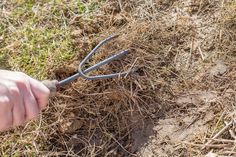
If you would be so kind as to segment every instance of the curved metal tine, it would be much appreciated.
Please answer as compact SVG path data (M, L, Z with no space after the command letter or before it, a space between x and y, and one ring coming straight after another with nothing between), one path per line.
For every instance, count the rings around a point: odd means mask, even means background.
M81 69L82 68L80 65L78 71L81 75L82 76L88 80L91 80L105 78L110 78L118 76L122 76L127 75L127 72L119 73L105 75L91 76L86 75L85 73L89 73L87 72L97 69L103 65L104 65L120 58L123 57L123 56L128 54L128 50L124 50L126 51L123 51L108 58L100 62L85 70L84 69L84 73Z
M117 73L105 75L92 76L85 78L88 80L105 79L117 77L120 77L125 76L129 73L127 72L123 72L121 73Z
M102 61L87 69L83 71L82 72L82 67L85 63L88 59L89 60L99 47L100 47L110 40L116 38L114 37L118 37L118 35L113 35L115 36L111 36L108 38L99 43L82 61L79 65L78 72L81 76L88 80L93 80L103 78L110 78L114 77L127 75L127 72L111 74L107 75L91 76L86 75L84 74L88 72L86 71L92 71L89 69L93 69L93 70L98 68L105 64L106 64L123 56L127 54L129 52L126 50L114 55Z
M120 52L120 53L113 55L106 59L90 67L83 71L81 72L84 74L85 74L93 70L95 70L104 65L120 58L123 57L123 56L128 54L128 50L127 50Z
M106 43L111 40L119 36L117 35L113 35L109 37L99 43L86 57L81 61L80 65L84 65L86 61L87 62L97 50L99 48Z
M127 51L123 51L106 59L94 65L83 71L79 70L79 72L59 82L59 86L63 86L73 81L79 77L84 75L87 76L84 74L91 72L89 71L95 70L102 66L103 65L108 63L125 55L129 52L126 50ZM119 74L119 76L125 76L124 74ZM114 76L111 77L114 77L118 76L118 75ZM125 73L126 75L129 73ZM109 75L110 78L111 75ZM92 79L94 79L93 77Z

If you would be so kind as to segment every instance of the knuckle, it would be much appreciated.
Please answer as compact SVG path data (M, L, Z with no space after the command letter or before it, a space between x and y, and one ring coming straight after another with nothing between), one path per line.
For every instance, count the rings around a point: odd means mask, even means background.
M9 92L7 86L5 85L1 85L0 83L0 91L1 95L3 93L8 93Z
M16 81L17 79L17 82L22 83L22 82L26 82L27 81L27 77L28 77L25 73L21 72L16 72L17 74L16 79L17 77Z
M24 79L17 79L19 80L15 81L16 85L20 88L22 88L26 89L27 87L26 80Z
M9 92L15 96L21 95L20 94L20 92L18 88L16 87L10 87L9 90Z
M6 96L2 96L1 98L0 96L0 104L4 106L9 106L10 102L10 98Z

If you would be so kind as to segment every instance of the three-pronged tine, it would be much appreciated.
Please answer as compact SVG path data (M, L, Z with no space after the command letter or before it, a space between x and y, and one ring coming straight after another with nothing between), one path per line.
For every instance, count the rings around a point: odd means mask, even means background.
M61 86L65 85L73 81L79 77L81 76L86 79L88 80L103 79L117 77L125 76L129 73L128 72L124 72L111 74L103 75L93 76L85 75L88 73L99 68L100 67L106 64L111 62L112 61L116 60L128 54L128 50L126 50L111 56L104 60L84 70L82 68L85 63L91 58L92 58L93 54L95 54L98 48L99 48L106 43L111 40L119 36L117 35L113 35L100 42L87 56L83 59L79 65L78 69L78 73L65 79L61 81L60 81L58 85Z

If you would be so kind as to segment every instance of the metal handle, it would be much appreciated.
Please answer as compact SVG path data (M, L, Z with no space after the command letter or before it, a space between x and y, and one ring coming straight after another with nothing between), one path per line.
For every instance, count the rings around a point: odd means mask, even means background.
M56 93L57 91L58 86L59 82L56 80L45 80L41 82L50 90L51 94L52 95Z

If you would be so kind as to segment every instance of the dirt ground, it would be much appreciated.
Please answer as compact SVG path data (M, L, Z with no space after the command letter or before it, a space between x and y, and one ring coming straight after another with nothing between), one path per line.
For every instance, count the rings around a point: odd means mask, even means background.
M35 125L28 134L38 135L34 138L20 134L18 130L14 132L19 139L19 144L24 143L30 145L18 148L10 144L0 148L2 152L19 151L11 154L29 154L44 156L136 156L144 157L197 156L215 157L220 156L236 156L235 134L236 68L236 0L110 0L108 1L96 1L99 5L97 10L85 16L72 13L68 8L63 11L69 25L73 49L76 53L71 60L56 66L49 63L48 67L47 78L60 80L77 72L77 65L96 44L110 35L119 34L118 38L106 45L89 61L88 65L92 65L107 56L121 50L129 50L129 55L121 60L110 63L92 74L99 74L112 73L118 71L132 71L128 77L105 80L88 81L80 78L72 84L62 88L57 95L51 98L49 106L43 113L39 121ZM11 133L2 134L2 139L7 138ZM21 137L29 137L27 142L23 141ZM92 1L81 1L86 4Z

